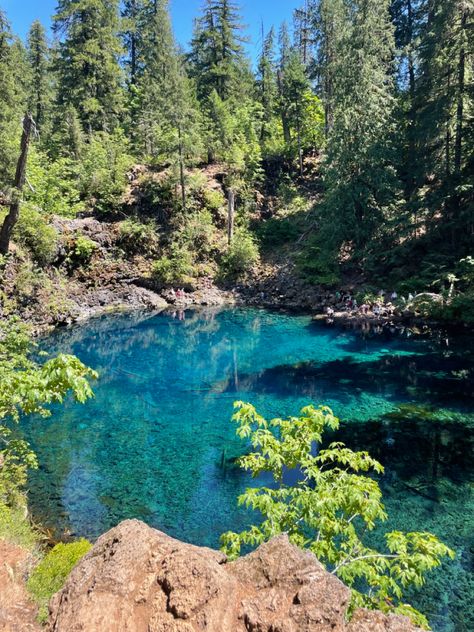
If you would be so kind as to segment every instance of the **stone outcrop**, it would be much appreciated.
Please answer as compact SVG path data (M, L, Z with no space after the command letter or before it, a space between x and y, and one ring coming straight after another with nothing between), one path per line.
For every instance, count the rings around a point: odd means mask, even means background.
M73 570L63 590L53 597L50 607L49 632L390 632L416 632L414 628L406 618L359 610L349 624L344 620L350 596L349 590L335 577L327 572L311 553L302 551L291 545L285 536L278 537L252 553L234 562L228 562L222 553L182 543L137 521L126 521L100 538L93 548Z

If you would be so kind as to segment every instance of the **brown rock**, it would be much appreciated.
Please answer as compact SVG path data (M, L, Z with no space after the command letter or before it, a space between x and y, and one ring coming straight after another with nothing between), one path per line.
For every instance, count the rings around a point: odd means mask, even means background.
M229 564L223 554L177 541L137 521L126 521L101 537L91 551L72 572L63 590L54 597L50 605L50 632L368 632L416 632L407 619L360 610L349 625L344 620L351 592L336 578L327 572L311 553L302 551L290 544L286 536L276 538L245 557Z

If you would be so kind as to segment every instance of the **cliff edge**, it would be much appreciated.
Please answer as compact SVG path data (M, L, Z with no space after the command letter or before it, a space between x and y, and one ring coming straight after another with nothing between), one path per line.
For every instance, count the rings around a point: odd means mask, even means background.
M254 552L234 562L227 562L223 553L182 543L135 520L124 522L99 538L94 547L73 570L65 586L50 602L49 632L368 632L417 632L407 618L362 610L357 611L349 624L344 620L350 598L350 590L333 575L329 574L311 553L303 551L290 544L286 536L281 536L261 546Z

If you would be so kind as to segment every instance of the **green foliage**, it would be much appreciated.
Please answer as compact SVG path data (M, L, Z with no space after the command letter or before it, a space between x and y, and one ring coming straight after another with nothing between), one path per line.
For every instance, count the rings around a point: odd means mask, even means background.
M121 77L119 58L121 47L117 36L119 26L118 1L82 0L79 4L74 0L59 0L53 20L54 33L60 35L58 57L56 64L59 80L60 106L75 108L86 131L90 132L111 130L115 129L122 106Z
M73 240L70 246L68 254L68 261L73 264L86 265L89 263L98 246L94 241L82 235L78 235Z
M132 159L128 152L128 144L123 132L117 131L113 134L99 132L93 135L83 149L80 164L80 189L84 198L99 211L113 210L120 202L127 184L127 173L132 164Z
M368 532L387 519L380 488L374 476L383 473L383 467L366 452L353 452L342 443L336 442L315 452L314 445L321 444L326 430L336 431L340 422L327 406L302 408L300 417L267 421L249 404L237 402L234 420L237 424L237 435L250 443L254 451L240 459L240 465L255 477L264 472L270 472L276 485L248 489L239 499L239 504L260 512L264 518L261 524L239 534L230 532L222 536L223 549L233 558L239 556L242 546L256 546L281 533L286 533L292 543L313 552L329 571L341 578L353 590L352 608L361 606L406 614L418 625L427 626L426 618L402 601L404 590L410 586L421 587L428 571L439 566L443 557L454 557L454 553L431 533L404 533L396 531L385 534L385 551L374 550L366 542ZM287 469L300 471L299 481L292 486L285 483L284 473Z
M151 255L157 252L159 243L158 230L155 221L142 221L133 218L130 218L120 223L118 243L119 247L124 250L125 253L133 255L141 254L144 255Z
M251 270L259 261L260 256L258 246L250 232L246 229L241 227L237 230L231 243L221 260L220 267L221 275L225 278L234 280L243 276Z
M24 504L24 498L22 498L22 504L13 508L4 504L0 500L0 538L29 550L36 549L40 540L40 534L31 524L26 516L26 510Z
M14 229L13 234L15 241L28 248L36 262L41 265L49 264L56 258L58 247L58 234L55 228L47 223L44 215L32 204L28 202L22 205L19 220Z
M28 334L28 329L15 320L0 322L0 383L2 387L0 391L0 420L7 417L19 422L20 415L37 413L43 416L48 416L49 412L46 406L51 403L62 402L67 393L71 392L76 400L83 403L93 395L89 382L98 375L73 356L62 354L48 360L42 364L37 363L28 357L35 347Z
M0 536L30 548L36 545L39 538L27 519L26 504L23 488L26 482L28 469L37 467L36 456L25 441L17 438L12 431L11 422L18 423L22 414L38 413L43 416L49 416L48 404L62 402L67 393L71 393L77 401L84 402L93 395L88 381L97 377L96 373L84 365L75 357L62 354L41 364L34 361L30 356L35 347L30 338L28 328L16 320L4 320L0 322Z
M34 569L30 575L27 584L27 588L39 607L39 613L38 617L41 622L46 622L48 615L48 604L52 596L62 588L68 576L76 564L88 553L92 546L87 540L82 539L69 544L61 543L57 544L39 563Z
M327 248L327 245L320 245L320 239L317 238L310 241L309 243L297 258L297 268L300 274L310 282L330 287L337 286L341 279L337 264L338 258L334 251Z
M168 286L173 286L186 284L190 279L193 273L193 259L190 250L176 243L173 243L170 248L169 254L162 257L154 263L152 271L152 277L157 283Z
M54 160L49 159L47 155L33 146L29 154L28 165L28 178L31 188L26 189L25 196L30 205L47 215L57 215L72 218L84 210L84 204L81 202L77 179L77 166L71 158L60 157Z

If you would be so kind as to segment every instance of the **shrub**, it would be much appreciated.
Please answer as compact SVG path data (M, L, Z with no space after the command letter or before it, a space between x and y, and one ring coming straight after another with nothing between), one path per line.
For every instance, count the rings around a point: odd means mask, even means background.
M260 512L264 518L260 524L240 533L226 533L221 538L225 552L233 558L239 556L242 546L256 546L281 533L286 533L293 544L312 551L327 568L345 582L352 590L352 608L361 606L409 615L416 625L428 626L426 618L410 606L401 602L404 590L410 586L422 587L426 572L439 566L444 556L454 557L454 553L431 533L404 533L396 531L385 534L386 546L384 552L372 549L366 535L375 528L376 523L387 519L380 488L374 476L383 473L383 467L366 452L354 452L341 443L332 443L325 449L313 450L315 444L321 445L325 431L338 429L339 421L328 407L315 408L311 406L302 409L300 417L267 421L249 404L238 402L234 405L238 410L234 417L239 438L248 440L255 451L241 458L240 466L255 476L267 471L274 478L274 485L248 489L239 499L239 504ZM299 481L287 485L283 476L287 470L300 472Z
M223 257L221 263L221 273L224 278L233 279L237 279L241 277L251 270L259 262L259 252L257 244L250 233L246 229L240 228L236 232L227 252Z
M29 250L37 263L44 265L52 262L57 255L58 247L58 234L55 228L48 224L45 218L39 211L32 207L28 202L22 205L18 222L14 229L14 239Z
M143 254L152 254L157 251L159 243L158 230L155 222L151 221L144 222L130 218L120 223L119 232L118 245L125 252L130 255Z
M26 515L26 511L25 506L11 507L0 502L0 538L29 550L35 549L38 545L40 539L40 535L30 523ZM26 502L24 498L22 502Z
M169 255L163 257L155 262L152 269L152 276L154 280L163 285L178 285L187 283L189 281L193 271L193 260L189 250L177 244L172 244Z
M32 596L39 606L39 619L43 622L47 621L48 611L48 603L52 596L62 588L68 576L74 567L91 548L91 543L86 540L82 539L76 542L68 544L60 543L55 546L41 561L32 572L27 583L27 587Z
M194 253L196 258L202 260L208 258L215 246L214 239L215 227L212 220L212 217L209 211L204 210L200 212L196 213L189 217L183 230L180 236L183 242L183 247Z
M85 236L79 235L75 240L70 255L77 261L84 264L88 263L97 248L97 244L93 241Z
M118 131L111 135L104 132L96 133L85 147L80 164L80 186L82 195L100 211L112 210L117 207L127 186L127 174L133 161L127 152L127 142L122 132Z
M310 282L329 287L333 287L339 284L341 279L337 267L337 256L333 253L313 243L307 246L297 259L297 268L302 276Z
M219 190L206 188L203 192L203 198L204 206L209 210L214 213L218 211L226 205L226 201L222 191Z
M46 213L69 217L74 217L80 212L84 210L84 205L80 198L77 177L77 166L71 158L59 157L53 162L33 145L28 160L28 177L32 187L25 190L26 199L31 203Z

